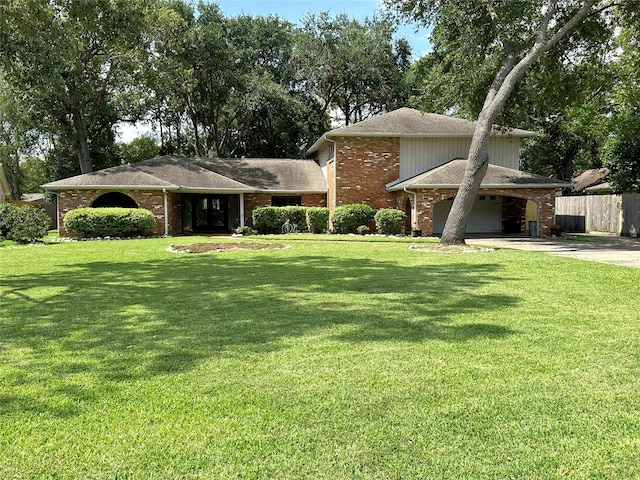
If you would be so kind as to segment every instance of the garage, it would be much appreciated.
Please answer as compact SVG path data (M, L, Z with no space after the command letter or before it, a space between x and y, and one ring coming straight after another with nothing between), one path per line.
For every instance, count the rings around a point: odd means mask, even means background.
M502 196L498 195L477 195L466 229L466 233L501 233L502 204ZM453 203L453 198L438 202L434 205L433 212L433 234L438 235L442 234L447 217Z

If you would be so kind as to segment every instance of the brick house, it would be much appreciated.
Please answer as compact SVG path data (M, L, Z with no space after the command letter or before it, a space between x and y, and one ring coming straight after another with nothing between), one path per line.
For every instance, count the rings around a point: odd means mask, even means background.
M442 115L425 113L409 108L401 108L386 114L328 132L309 148L308 155L318 161L327 179L328 193L327 202L330 209L348 203L365 203L377 208L396 208L406 212L408 220L404 230L420 230L424 236L442 233L445 221L462 179L475 126L474 122ZM483 181L467 227L467 233L518 233L526 231L531 220L538 221L540 235L546 235L554 222L555 190L569 186L567 182L521 171L519 154L521 141L536 134L528 130L496 128L492 132L489 148L489 169Z
M59 233L65 236L62 220L68 210L80 207L124 206L145 208L155 213L159 234L229 232L235 227L250 224L253 208L266 205L281 206L287 205L328 206L332 211L336 206L353 203L366 203L377 209L389 207L406 211L408 218L404 231L419 230L425 235L440 234L463 175L474 126L473 122L436 114L426 114L406 107L380 116L327 132L309 148L306 159L190 159L165 156L129 165L119 166L46 184L44 188L57 192ZM520 140L535 135L525 130L495 128L489 146L490 166L482 185L467 228L468 232L497 233L524 232L530 220L538 220L541 235L547 234L554 220L555 189L567 186L565 182L519 171Z

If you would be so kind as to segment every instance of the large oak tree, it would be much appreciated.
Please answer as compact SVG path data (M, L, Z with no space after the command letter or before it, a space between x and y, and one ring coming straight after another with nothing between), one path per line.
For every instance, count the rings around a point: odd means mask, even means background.
M605 22L616 4L611 0L401 0L387 3L411 18L433 26L434 49L441 51L449 61L450 68L457 70L460 75L483 76L489 79L471 143L466 171L445 226L440 244L464 244L466 225L482 180L487 170L489 158L488 147L492 127L498 116L507 104L519 81L542 55L557 47L590 22ZM579 55L579 45L573 53Z

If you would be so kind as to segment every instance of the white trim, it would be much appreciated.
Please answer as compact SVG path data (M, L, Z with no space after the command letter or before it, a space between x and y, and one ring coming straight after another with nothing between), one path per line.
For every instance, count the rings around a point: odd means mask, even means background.
M167 190L163 188L163 195L164 217L164 235L168 237L168 209Z
M240 226L243 227L245 226L245 211L244 194L242 191L239 195L239 207L240 213L239 211L240 219Z
M42 188L53 191L60 190L111 190L117 191L124 190L157 190L159 191L170 190L174 191L179 190L180 187L173 185L172 186L138 185L133 186L131 185L65 185L47 186L46 184L42 186Z

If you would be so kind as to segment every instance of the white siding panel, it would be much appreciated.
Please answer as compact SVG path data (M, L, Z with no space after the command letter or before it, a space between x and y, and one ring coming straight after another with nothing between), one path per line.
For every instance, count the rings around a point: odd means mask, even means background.
M409 138L400 138L400 181L405 180L457 158L467 158L471 142L470 138ZM519 151L520 143L518 138L491 138L489 146L490 163L497 165L519 170Z
M414 176L445 163L456 158L466 158L470 145L470 139L466 138L401 138L400 145L400 179L403 180Z

